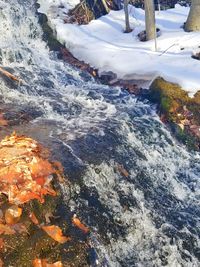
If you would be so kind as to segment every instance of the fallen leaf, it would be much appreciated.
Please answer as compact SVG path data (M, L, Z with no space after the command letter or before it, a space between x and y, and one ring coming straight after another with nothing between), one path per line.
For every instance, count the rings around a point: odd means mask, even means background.
M0 250L2 250L3 249L5 244L4 245L4 241L3 238L0 238Z
M11 228L16 232L21 234L24 233L28 233L28 231L25 225L21 223L18 223L11 226Z
M44 195L49 194L55 197L56 193L51 186L52 175L55 174L55 170L52 165L47 159L43 158L42 151L42 147L34 140L30 138L23 136L17 136L15 132L12 135L5 138L0 142L0 191L9 197L8 198L10 203L18 205L28 202L33 199L38 199L41 203L44 202Z
M117 169L120 173L121 174L126 177L130 176L129 175L128 171L122 166L124 165L117 164Z
M21 208L16 205L13 205L7 209L5 213L5 220L7 224L15 224L19 221L22 214L22 208Z
M76 216L75 214L72 219L72 223L77 227L80 229L86 234L89 232L89 228L87 227L82 223L81 222Z
M47 263L47 260L45 259L35 259L33 262L33 267L63 267L63 263L62 265L61 261L56 262L51 264Z
M59 170L62 174L64 170L64 169L62 165L59 161L54 161L53 163L54 167L58 169L58 172Z
M37 218L33 212L31 212L29 216L29 217L34 224L37 225L39 224L39 222Z
M49 226L43 226L41 227L51 238L60 243L64 243L71 240L71 239L72 238L68 237L63 236L63 234L61 228L57 226L53 225Z
M10 226L3 224L0 223L0 236L1 234L10 235L15 234L14 228L13 230Z
M0 267L3 267L4 264L2 260L0 258Z
M46 160L44 160L38 157L33 157L32 161L29 164L29 168L31 172L31 175L36 178L39 177L45 177L55 172L51 164Z
M47 263L46 267L63 267L63 265L61 261L60 261L50 264Z
M34 260L33 261L33 267L42 267L45 265L41 262L45 260L37 259L36 259Z

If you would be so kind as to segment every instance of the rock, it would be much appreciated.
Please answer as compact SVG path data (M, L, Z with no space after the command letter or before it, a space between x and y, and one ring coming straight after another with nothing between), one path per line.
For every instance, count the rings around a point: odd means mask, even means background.
M167 81L160 77L157 77L153 82L150 87L148 99L153 102L158 104L158 111L160 116L164 122L168 124L172 130L172 132L176 135L177 139L185 144L190 148L199 150L200 148L200 95L200 91L197 92L193 98L190 98L185 90L178 85Z
M74 227L71 222L71 215L68 214L61 193L58 176L62 175L62 167L57 163L48 161L49 153L37 141L25 136L18 136L14 134L3 139L0 143L0 186L1 190L0 199L1 206L0 211L0 258L3 262L3 266L7 267L11 266L30 267L35 259L44 259L50 263L63 263L59 266L88 266L87 260L88 252L87 236L85 234L85 241L82 236L80 241L77 235L73 236L72 231ZM46 266L56 266L55 265L44 265Z
M101 82L104 84L114 84L112 83L116 82L117 78L117 75L111 71L103 71L105 72L101 72L100 75Z

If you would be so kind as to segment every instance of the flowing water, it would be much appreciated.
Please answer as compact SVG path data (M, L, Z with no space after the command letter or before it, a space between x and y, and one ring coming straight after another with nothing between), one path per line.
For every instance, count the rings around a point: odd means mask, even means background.
M50 52L42 38L42 32L37 17L33 0L0 0L0 64L22 78L24 82L18 85L6 79L2 76L0 80L0 96L1 107L11 124L9 129L2 128L0 132L0 138L14 130L21 134L25 134L37 139L51 150L53 158L61 161L72 184L72 195L68 205L72 213L76 212L91 229L89 239L93 250L90 256L91 266L123 266L152 267L162 266L177 267L181 266L188 267L200 266L200 210L199 206L200 198L200 154L187 151L185 147L177 143L156 115L155 108L147 102L141 101L118 88L112 88L96 83L92 77L75 69L69 65L57 59L56 52Z

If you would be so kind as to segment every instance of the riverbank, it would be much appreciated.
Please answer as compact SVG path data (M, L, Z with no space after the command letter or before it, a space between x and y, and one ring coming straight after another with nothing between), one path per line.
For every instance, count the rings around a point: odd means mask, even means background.
M147 266L153 264L157 266L177 267L191 265L198 266L199 260L199 195L200 154L193 151L189 151L175 140L156 114L155 106L147 101L142 101L117 87L113 87L101 84L90 75L57 58L58 53L49 50L42 38L43 33L33 6L33 1L10 0L0 2L2 9L0 31L2 37L0 41L2 67L25 82L19 84L2 77L0 81L0 100L2 115L2 125L8 121L9 126L2 126L0 133L1 140L15 130L19 136L24 135L36 140L50 151L49 163L58 160L62 164L71 186L62 187L63 204L66 205L66 209L62 206L60 213L64 218L66 228L56 224L62 229L63 237L73 239L65 243L67 247L61 256L66 257L66 265L79 266L132 266L136 265ZM58 251L53 246L52 259L45 257L45 250L39 255L35 265L59 264L65 261L55 255ZM87 235L70 221L78 218L91 232ZM47 226L46 218L39 218L39 226ZM61 218L50 218L50 226ZM31 222L32 227L39 227ZM40 228L40 233L47 235ZM69 244L74 241L74 247ZM39 250L33 249L33 254ZM22 210L18 209L18 216Z
M200 79L198 73L200 62L192 57L194 54L198 54L200 33L196 32L184 32L183 27L190 8L177 5L175 8L162 11L156 13L156 22L157 26L160 30L157 40L157 48L156 52L154 41L142 42L138 39L138 34L145 30L144 10L129 5L130 21L133 31L129 34L124 33L124 11L110 11L110 13L96 20L92 20L88 25L67 24L63 16L66 15L67 9L62 7L50 8L46 12L48 19L48 23L53 30L56 37L73 55L73 56L86 63L98 70L100 76L110 72L114 74L118 80L126 80L143 79L151 81L158 76L162 77L166 80L178 84L192 96L199 90Z
M0 266L14 266L27 267L32 266L36 267L43 266L61 267L68 266L89 266L88 261L90 246L87 240L89 229L74 215L70 211L66 201L70 201L70 193L67 200L67 192L71 191L69 179L64 174L62 165L58 162L52 161L49 150L30 137L14 133L1 140L0 145L0 174L1 180L0 185L1 191L0 200L1 204L0 213ZM0 125L1 131L9 133L13 125L16 130L18 126L24 130L31 121L30 117L21 113L26 120L20 119L13 124L12 118L9 118L8 114L17 111L10 109L2 111ZM65 200L63 193L62 188L65 188ZM38 129L38 133L42 130Z
M55 39L53 31L48 24L48 19L44 14L40 14L40 21L47 38L50 49L59 51L58 56L60 59L64 60L73 66L88 73L93 76L96 81L111 86L118 86L123 89L134 95L145 98L157 104L159 114L162 121L168 126L172 133L176 136L177 140L185 144L188 148L198 150L200 146L200 124L198 118L199 115L198 110L200 104L198 100L199 96L198 92L196 93L194 98L190 98L185 90L178 85L167 81L159 82L159 86L157 86L159 79L157 79L152 83L151 77L143 77L143 79L139 75L135 75L135 79L119 79L116 74L109 70L110 71L99 72L99 70L92 67L87 63L78 59L64 46ZM176 107L174 107L174 103L177 103ZM150 90L146 89L150 86ZM168 88L172 88L169 92ZM191 109L192 105L196 107L192 108Z

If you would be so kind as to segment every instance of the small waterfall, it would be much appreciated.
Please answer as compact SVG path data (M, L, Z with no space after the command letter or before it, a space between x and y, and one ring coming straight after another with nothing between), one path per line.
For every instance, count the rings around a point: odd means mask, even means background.
M94 250L93 266L103 266L158 267L162 266L175 267L199 267L200 253L200 210L199 206L200 184L199 180L200 166L200 154L188 151L174 139L156 115L155 107L145 101L141 101L117 87L112 88L99 84L87 74L78 70L63 62L58 60L55 52L50 52L42 38L42 30L38 22L34 0L0 0L0 64L21 78L24 82L20 85L14 84L1 77L0 82L0 100L2 107L12 111L8 115L14 119L10 131L15 130L20 133L29 135L48 146L52 152L52 156L63 163L66 172L73 185L73 194L69 204L71 210L76 209L91 229L90 242ZM28 123L19 125L14 121L25 113L30 118ZM6 134L6 130L2 130L1 137Z

